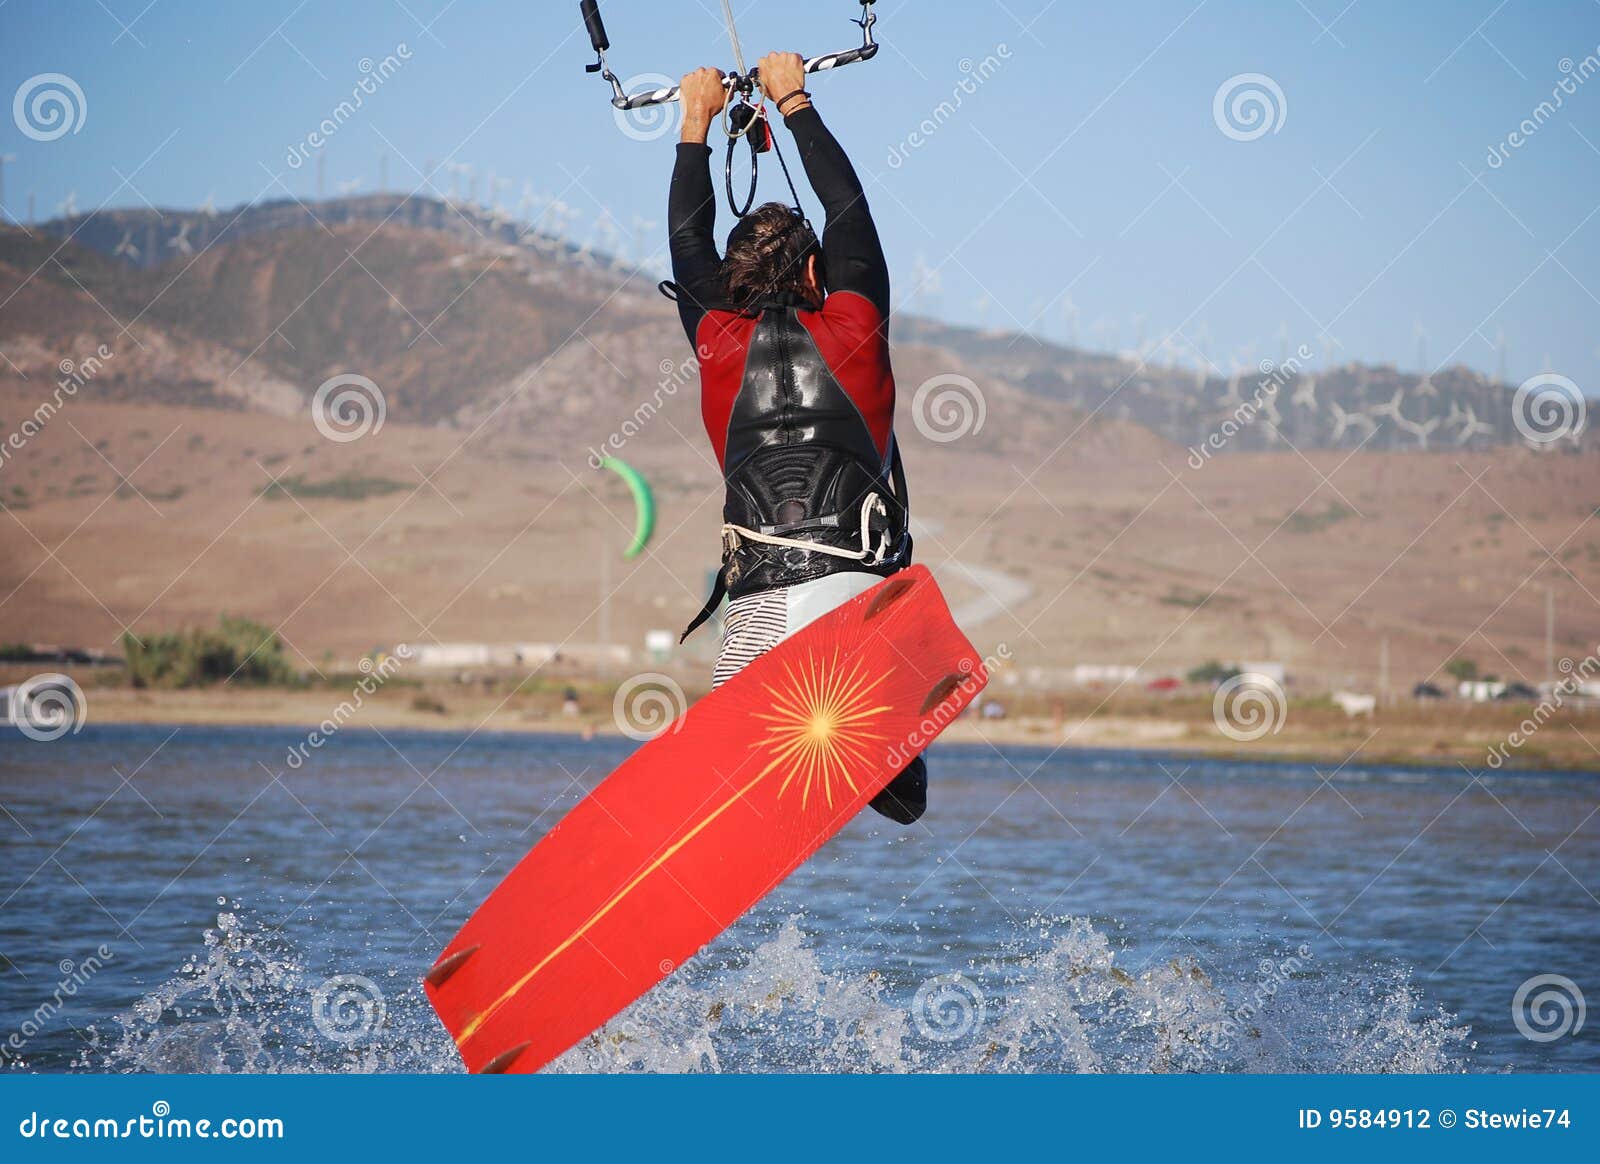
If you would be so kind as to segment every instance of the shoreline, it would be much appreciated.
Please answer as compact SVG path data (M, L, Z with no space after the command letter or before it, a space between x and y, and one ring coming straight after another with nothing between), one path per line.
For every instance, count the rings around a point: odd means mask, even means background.
M1485 761L1490 749L1523 719L1522 709L1400 706L1352 720L1316 706L1291 705L1280 731L1249 743L1223 736L1209 715L1209 701L1184 700L1162 707L1087 707L1072 715L1026 715L988 720L965 715L942 734L941 741L1082 751L1118 749L1189 758L1343 766L1457 767L1474 774L1495 770ZM331 690L139 690L122 687L90 687L86 692L89 724L261 728L314 733L334 715L341 696ZM611 717L608 698L603 713L564 716L558 707L456 690L428 700L406 699L404 693L379 693L346 718L344 725L359 729L564 735L626 740ZM1593 725L1549 723L1535 740L1500 771L1600 771L1600 715L1587 715Z

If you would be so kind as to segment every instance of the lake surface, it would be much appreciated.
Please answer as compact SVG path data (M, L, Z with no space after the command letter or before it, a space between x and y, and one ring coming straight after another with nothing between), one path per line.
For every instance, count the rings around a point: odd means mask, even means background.
M553 1066L557 1070L893 1071L1600 1070L1600 1017L1578 1029L1569 986L1552 979L1517 991L1532 979L1557 974L1600 1001L1600 779L1593 774L1499 773L1186 760L1152 754L947 745L934 751L927 827L900 828L866 813L690 964ZM292 730L90 726L79 735L44 743L0 739L0 1053L5 1069L43 1071L460 1071L460 1064L417 983L457 927L530 846L634 747L620 740L344 730L296 771L285 760L305 734Z

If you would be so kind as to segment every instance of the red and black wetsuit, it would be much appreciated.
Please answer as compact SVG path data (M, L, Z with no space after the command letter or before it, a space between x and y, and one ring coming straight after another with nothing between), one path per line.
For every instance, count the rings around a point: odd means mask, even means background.
M863 546L862 509L875 493L886 507L870 520L870 540L892 548L865 561L745 540L725 554L719 585L700 621L714 609L724 590L735 598L852 569L888 576L910 562L904 482L894 445L895 388L888 343L890 288L886 259L859 180L840 146L812 108L788 117L804 168L827 217L821 242L829 292L821 309L812 311L795 295L783 294L745 314L727 308L714 232L716 210L707 145L680 143L669 201L670 245L680 316L700 361L704 425L726 480L725 522L747 530L849 550Z

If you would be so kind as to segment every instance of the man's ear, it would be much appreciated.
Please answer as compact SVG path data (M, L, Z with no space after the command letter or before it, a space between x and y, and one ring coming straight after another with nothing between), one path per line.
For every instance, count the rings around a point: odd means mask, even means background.
M818 257L814 252L806 256L805 281L817 299L822 298L823 293L818 272Z

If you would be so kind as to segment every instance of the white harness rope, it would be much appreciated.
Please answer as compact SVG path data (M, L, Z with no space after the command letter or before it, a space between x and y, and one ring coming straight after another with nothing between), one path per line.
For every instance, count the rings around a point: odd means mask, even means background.
M789 548L857 561L867 565L877 565L886 560L892 549L889 529L883 530L876 548L871 543L870 519L875 516L888 517L887 505L879 494L871 492L864 499L860 517L861 535L861 547L859 551L839 548L813 542L762 533L731 523L724 523L722 530L725 553L736 552L742 540L784 548Z

